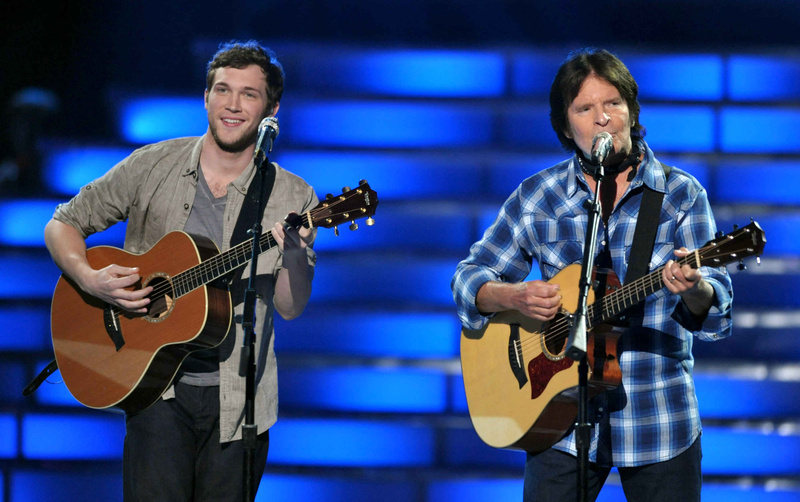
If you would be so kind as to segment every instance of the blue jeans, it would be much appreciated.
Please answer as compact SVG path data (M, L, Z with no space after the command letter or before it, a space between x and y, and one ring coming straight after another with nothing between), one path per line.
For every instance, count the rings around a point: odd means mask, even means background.
M628 502L669 502L680 501L685 502L700 501L702 482L701 464L702 454L700 436L691 447L679 455L667 461L636 467L618 468L623 490ZM525 468L524 487L524 502L547 502L551 501L568 502L578 500L578 478L576 457L551 448L537 455L528 455ZM599 467L595 464L589 464L588 481L588 500L595 501L610 472L610 468Z
M159 399L154 405L139 413L126 416L126 433L123 456L123 489L125 502L240 501L244 499L244 448L241 440L219 444L219 387L198 387L177 383L175 388L177 398L169 400ZM258 484L264 471L269 445L268 431L259 435L253 468Z

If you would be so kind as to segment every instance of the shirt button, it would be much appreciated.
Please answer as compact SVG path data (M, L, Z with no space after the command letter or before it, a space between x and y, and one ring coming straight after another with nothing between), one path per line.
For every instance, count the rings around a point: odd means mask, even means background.
M189 209L189 205L187 202L184 206L184 209L187 210Z

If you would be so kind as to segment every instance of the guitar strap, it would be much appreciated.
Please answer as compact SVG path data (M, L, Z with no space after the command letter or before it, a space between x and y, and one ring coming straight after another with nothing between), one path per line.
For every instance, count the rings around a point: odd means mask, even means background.
M653 190L644 184L644 190L635 229L628 266L624 283L629 284L649 272L649 265L654 247L660 212L663 202L664 193ZM627 323L631 318L642 318L644 311L644 303L641 302L617 316L617 322ZM660 163L668 181L672 167L665 164Z
M649 272L649 263L652 255L659 219L660 212L663 202L664 193L656 191L644 184L644 191L638 216L626 275L624 283L628 284ZM668 180L672 167L661 163L662 168Z
M251 238L250 231L255 221L261 222L264 212L275 182L276 170L271 163L267 166L266 175L263 181L265 198L260 213L258 199L261 187L262 170L258 168L249 186L230 240L231 247ZM245 266L235 271L229 282L229 286L234 306L244 300L244 294L248 284L241 280Z

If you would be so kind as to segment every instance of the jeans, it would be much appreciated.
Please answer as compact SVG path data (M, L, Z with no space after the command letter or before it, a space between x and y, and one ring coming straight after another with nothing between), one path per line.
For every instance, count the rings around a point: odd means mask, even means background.
M154 405L139 413L126 416L126 433L123 456L123 489L125 502L240 501L244 499L244 448L241 440L221 444L219 434L219 387L198 387L177 383L175 387L176 398L168 400L159 399ZM253 468L256 489L265 469L269 444L268 431L259 435Z
M670 460L636 467L618 467L624 493L628 502L699 502L702 483L701 462L702 456L700 436L690 448ZM578 478L576 457L551 448L537 455L528 455L525 468L524 487L524 502L547 502L552 501L569 502L578 500ZM588 500L595 501L612 468L605 468L590 463L588 475Z

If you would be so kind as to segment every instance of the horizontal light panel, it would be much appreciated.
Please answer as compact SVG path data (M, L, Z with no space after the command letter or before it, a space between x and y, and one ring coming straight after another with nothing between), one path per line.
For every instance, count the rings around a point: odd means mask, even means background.
M772 417L800 416L800 385L796 382L787 381L742 379L723 375L708 375L695 373L696 390L702 418L750 419L768 419Z
M417 492L416 483L411 481L396 481L389 476L376 480L356 478L289 475L267 474L262 477L254 502L287 502L297 500L300 493L302 499L317 502L372 502L380 500L382 502L407 502L415 500Z
M720 166L713 191L716 200L734 204L749 203L757 204L800 205L800 162L774 160L768 161L743 161L733 164Z
M340 146L344 147L421 148L466 147L476 148L489 144L492 116L490 108L479 106L461 106L431 103L403 103L348 101L306 101L282 108L280 114L287 140L292 144L312 145L316 147Z
M669 54L665 55L650 54L630 56L619 55L639 85L640 100L645 99L687 101L720 101L723 97L723 84L724 64L721 56L708 54Z
M50 190L56 193L71 197L78 193L81 188L104 174L133 151L133 147L115 147L56 144L50 144L46 148L43 171L43 179Z
M36 307L0 304L0 324L4 329L0 334L0 351L32 351L45 350L50 347L50 312L49 305L42 307Z
M190 136L199 136L205 133L208 127L208 119L204 104L202 92L198 92L197 96L187 97L132 97L124 98L117 104L119 117L119 134L121 138L130 143L137 144L147 144L169 139Z
M306 89L375 95L421 97L489 97L501 95L505 87L506 64L502 54L490 52L443 50L366 50L362 51L338 51L307 54L307 59L292 69L288 77Z
M644 103L640 113L640 123L645 126L647 133L645 138L649 145L657 154L661 151L710 152L715 149L716 129L716 117L714 109L709 106L685 106L681 105L669 106Z
M796 54L791 56L761 56L737 55L729 57L728 66L728 82L730 99L736 101L795 101L800 100L800 63Z
M22 421L23 437L23 454L26 458L42 460L53 459L82 459L86 460L117 459L121 458L125 428L123 415L106 412L89 412L81 415L31 414L25 416Z
M345 186L356 187L360 179L365 179L378 194L379 200L406 199L437 199L467 197L481 193L484 181L478 162L467 163L463 158L455 158L451 155L427 156L368 152L350 153L288 150L275 152L272 159L288 170L300 176L313 186L317 194L322 198L328 193L339 195Z
M106 469L99 469L95 466L78 472L74 470L57 471L53 469L35 471L31 470L15 470L11 472L9 487L10 494L9 502L28 501L84 502L89 500L104 501L116 501L122 499L122 478L121 473Z
M458 354L458 336L460 325L455 314L429 314L417 312L365 312L353 304L347 311L339 312L315 307L313 292L311 304L303 315L289 322L276 317L276 333L275 348L278 353L293 352L308 354L323 354L380 357L419 358L446 358ZM320 326L319 318L325 318L324 327Z
M721 110L720 125L721 131L720 144L722 151L732 153L800 153L800 141L797 135L797 125L800 121L800 108L735 107L728 107Z
M702 439L704 475L751 475L796 476L800 475L800 458L797 454L800 449L800 436L794 434L782 435L773 430L763 432L753 429L737 430L718 427L705 427Z
M431 481L428 486L428 496L426 500L441 502L476 502L521 500L523 492L523 473L521 469L518 478L504 479L492 479L488 478L480 479L463 478Z
M42 199L14 199L0 202L0 245L16 247L44 247L44 228L52 217L58 204L65 201ZM88 246L105 245L113 245L121 247L124 241L125 223L114 226L103 232L92 235L87 240Z
M449 284L458 260L431 258L421 261L410 258L398 258L394 259L380 258L371 255L360 257L356 260L341 258L328 259L326 266L318 266L313 285L312 302L339 302L350 305L355 303L370 304L383 303L397 307L399 302L432 306L454 306Z
M435 445L433 430L429 428L392 422L384 422L357 420L327 420L281 419L270 430L270 462L277 464L300 465L317 465L350 467L431 466L434 460Z
M0 274L7 279L0 282L0 299L47 299L51 298L57 281L60 275L60 271L46 253L38 254L28 254L5 252L0 261Z
M438 251L461 251L468 248L471 243L472 221L465 213L467 207L462 207L456 203L436 206L431 204L416 206L412 204L395 205L379 204L372 227L364 219L354 220L358 227L354 232L349 229L350 223L344 223L339 226L339 235L328 229L322 228L318 230L315 248L321 255L320 260L324 260L324 252L328 250L347 251L358 251L381 250L405 254L420 253L426 256ZM437 237L432 237L434 231Z
M44 227L51 218L58 202L50 200L34 200L19 199L15 200L8 200L0 202L0 245L13 246L24 246L29 247L42 246L44 242Z
M17 417L13 414L5 413L0 415L0 458L15 458L18 454L17 442L18 434L18 422Z
M356 367L323 368L285 367L279 373L281 405L295 408L346 411L416 413L438 413L446 411L446 376L440 372L435 370L400 368L378 368Z

